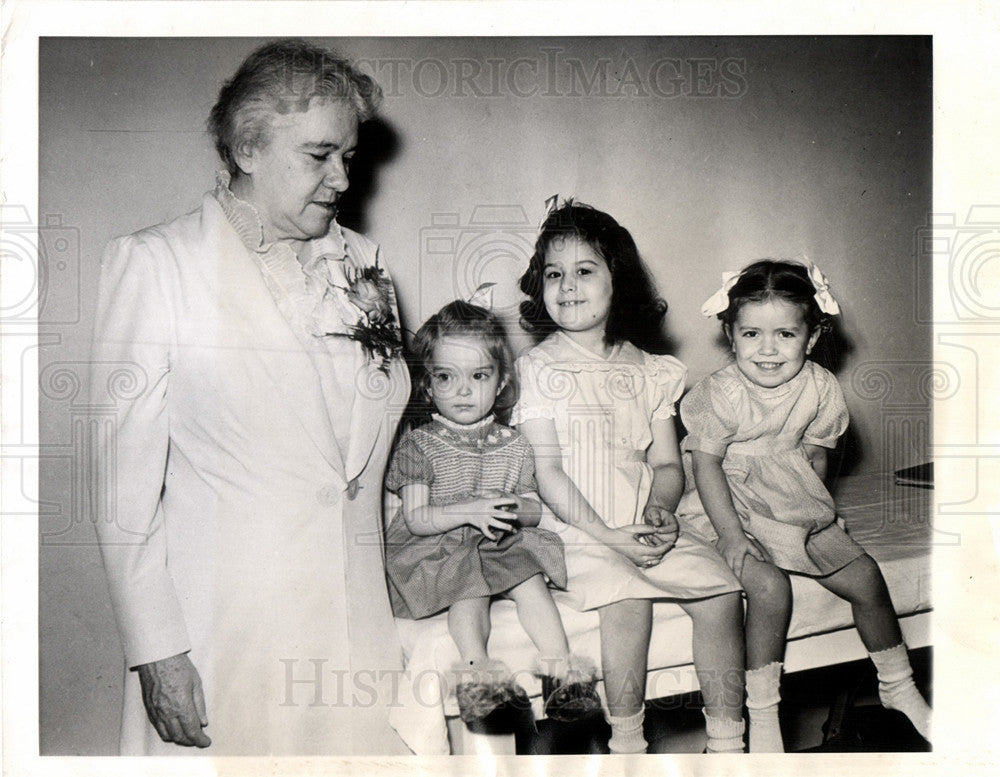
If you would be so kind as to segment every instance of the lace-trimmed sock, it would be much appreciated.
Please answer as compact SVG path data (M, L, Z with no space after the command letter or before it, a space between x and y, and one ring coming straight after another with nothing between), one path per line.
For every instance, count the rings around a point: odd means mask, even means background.
M748 749L750 753L780 753L784 751L778 712L778 707L780 700L780 680L783 663L773 662L760 668L746 671L747 703L749 722Z
M884 707L902 712L908 717L921 736L930 741L930 728L931 708L923 698L913 682L912 671L905 644L901 643L893 648L869 653L871 659L875 665L879 682L879 697Z
M742 753L744 749L743 737L745 730L745 725L742 719L737 721L712 716L705 712L706 730L708 736L707 753Z
M623 754L646 753L648 744L643 735L644 709L640 709L636 714L629 716L619 716L607 715L607 720L612 730L612 735L608 744L612 754Z

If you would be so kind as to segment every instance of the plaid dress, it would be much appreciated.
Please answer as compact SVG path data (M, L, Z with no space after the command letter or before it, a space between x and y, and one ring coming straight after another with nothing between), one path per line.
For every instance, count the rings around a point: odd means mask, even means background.
M391 603L395 617L414 619L426 617L446 609L458 600L491 596L502 593L541 572L556 586L565 587L566 575L562 543L553 532L525 526L494 541L487 538L476 528L467 524L437 535L419 536L409 532L400 510L392 519L386 532L386 565ZM427 484L432 505L447 505L468 501L491 489L523 496L536 493L532 447L521 434L488 418L472 425L460 425L436 415L430 423L404 435L395 450L386 475L386 489L396 493L407 484Z

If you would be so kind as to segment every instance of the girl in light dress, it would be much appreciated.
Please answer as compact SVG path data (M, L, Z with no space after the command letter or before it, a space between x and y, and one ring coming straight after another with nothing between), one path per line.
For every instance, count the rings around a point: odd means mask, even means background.
M529 704L525 693L502 663L490 660L486 648L491 629L489 608L492 597L504 594L515 602L520 622L538 650L546 715L561 721L579 720L599 711L593 663L570 654L561 619L547 587L545 577L560 587L567 582L562 545L556 534L538 528L540 513L531 447L522 435L497 420L508 412L517 395L512 356L501 323L491 312L459 300L446 306L423 325L413 340L416 360L415 390L435 406L431 422L404 434L396 446L386 476L386 488L400 495L403 506L387 527L386 563L391 605L396 617L418 619L448 610L448 626L462 659L454 675L461 718L471 724L482 724L495 731L512 728Z
M630 234L605 212L571 202L550 211L542 226L530 264L519 285L529 298L521 307L523 324L542 340L517 360L521 393L511 421L533 445L539 494L557 518L544 514L540 525L563 538L567 573L566 590L554 596L577 610L597 610L600 618L601 658L611 736L609 747L613 753L645 752L647 744L643 734L645 684L653 599L675 600L693 618L693 656L704 699L709 751L743 751L742 712L744 667L743 614L739 583L711 546L679 530L673 513L684 488L681 458L673 423L674 405L683 390L686 370L674 357L649 354L643 347L656 340L666 306L656 295Z
M734 362L699 382L681 402L681 416L688 433L682 444L688 483L677 512L682 527L713 543L746 589L747 696L750 752L779 752L784 750L778 721L779 683L792 603L788 573L807 575L851 604L858 631L878 671L880 699L885 707L905 712L921 735L928 739L930 709L913 683L911 666L886 586L877 564L837 523L834 504L824 485L828 452L847 428L848 416L843 394L834 375L807 358L838 308L819 269L794 262L764 260L724 277L724 286L702 307L705 315L718 315L735 357Z

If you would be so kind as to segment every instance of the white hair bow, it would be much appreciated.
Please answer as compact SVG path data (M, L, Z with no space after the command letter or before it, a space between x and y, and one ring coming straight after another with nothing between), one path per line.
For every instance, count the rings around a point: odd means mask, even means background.
M722 273L723 284L721 288L701 306L701 314L709 317L714 316L728 309L729 305L729 299L728 292L735 284L740 276L740 272L735 272L728 271Z
M814 298L821 312L827 315L840 315L840 307L830 292L828 280L815 264L806 258L801 262L807 267L808 276L816 291ZM739 279L741 273L727 271L722 274L723 283L721 288L703 304L701 310L702 314L708 317L714 316L727 310L730 304L729 292Z
M840 306L829 291L829 283L825 276L814 263L810 262L807 264L809 277L816 291L814 298L821 311L828 315L840 315Z

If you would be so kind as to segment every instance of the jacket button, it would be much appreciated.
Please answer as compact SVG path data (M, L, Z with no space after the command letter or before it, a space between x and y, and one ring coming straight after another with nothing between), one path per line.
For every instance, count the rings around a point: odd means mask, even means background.
M340 502L342 492L341 488L335 485L326 485L317 492L317 499L320 505L327 507L332 507L336 505Z
M360 485L358 479L354 478L349 482L347 486L346 493L348 499L353 501L356 497L360 489Z

